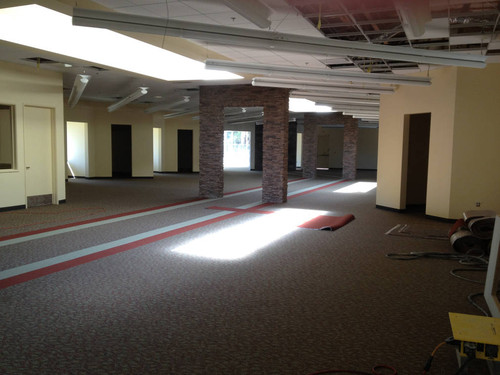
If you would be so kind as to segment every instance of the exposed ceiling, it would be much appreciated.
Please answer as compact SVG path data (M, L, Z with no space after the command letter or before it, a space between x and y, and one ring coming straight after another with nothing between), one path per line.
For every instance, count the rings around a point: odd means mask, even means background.
M500 39L499 34L500 0L478 0L474 1L454 0L431 0L425 1L403 0L255 0L243 2L266 11L268 24L266 30L280 33L393 46L475 54L487 57L487 63L500 62ZM93 76L81 99L112 102L126 96L141 86L150 87L149 93L136 101L156 105L163 103L177 103L167 111L184 110L196 111L197 92L202 81L168 82L97 65L92 62L75 59L0 41L0 60L39 67L45 69L62 72L65 95L69 96L76 74L84 73ZM266 64L314 69L326 69L354 71L369 73L404 74L427 70L429 66L412 62L346 55L342 56L279 51L271 49L253 48L196 40L192 40L208 57L226 58L238 62ZM248 20L248 15L233 5L243 0L94 0L95 6L101 9L122 13L167 19L260 30L259 26ZM148 36L136 34L136 37L149 41ZM183 100L186 96L191 98L190 102ZM243 82L250 83L248 76ZM57 0L46 1L53 4ZM71 1L62 1L67 5Z

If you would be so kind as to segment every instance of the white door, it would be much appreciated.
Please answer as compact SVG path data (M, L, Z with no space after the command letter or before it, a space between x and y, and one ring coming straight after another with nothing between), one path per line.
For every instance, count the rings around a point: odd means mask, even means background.
M24 107L24 141L25 157L26 179L26 197L52 195L53 191L53 175L52 138L52 112L50 108Z

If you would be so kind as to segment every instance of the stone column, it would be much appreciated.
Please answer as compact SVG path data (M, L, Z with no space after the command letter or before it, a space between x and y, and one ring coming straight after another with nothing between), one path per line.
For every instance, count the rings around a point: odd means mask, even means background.
M275 91L272 99L269 97L264 106L263 150L263 192L262 199L264 203L282 203L287 201L288 160L288 132L289 128L288 119L288 91L284 90L280 91Z
M224 107L222 102L218 103L213 100L215 93L213 87L206 87L202 86L200 89L200 135L199 164L200 168L199 181L199 195L203 198L221 198L223 195L224 185L223 162L224 121Z
M304 130L302 140L302 174L304 178L316 178L317 158L317 150L318 142L317 135L318 133L315 115L307 112L304 116Z
M357 152L358 130L358 120L350 116L344 116L344 139L343 162L343 178L350 179L355 179L357 170Z

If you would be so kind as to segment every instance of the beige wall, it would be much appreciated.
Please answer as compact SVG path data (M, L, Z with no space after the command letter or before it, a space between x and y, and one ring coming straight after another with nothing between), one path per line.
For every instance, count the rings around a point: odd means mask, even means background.
M498 151L500 109L498 105L500 101L500 93L497 88L500 83L500 68L498 64L490 64L486 69L458 68L441 68L429 72L433 85L426 87L400 86L394 95L382 95L379 137L378 185L376 203L381 206L403 210L406 206L406 150L408 124L405 123L405 114L431 113L431 121L426 214L433 216L452 219L460 217L465 210L475 209L475 202L482 202L481 207L500 211L500 197L498 193L500 178L497 166L500 159Z
M378 182L376 204L380 206L397 209L404 209L406 205L406 148L408 140L408 125L405 121L405 114L431 113L431 120L428 181L427 190L427 215L448 218L450 211L450 189L452 180L453 130L455 114L455 97L457 77L457 68L449 67L429 71L432 82L432 86L400 86L393 95L381 95L378 154Z
M343 168L343 158L344 128L329 128L319 127L318 132L318 167L329 168ZM378 129L362 128L358 128L357 161L357 169L377 169L378 138Z
M0 62L0 104L15 105L15 150L16 168L9 170L0 170L0 208L26 205L24 145L24 107L29 106L47 108L53 111L53 143L55 156L53 166L53 203L58 203L66 198L65 183L64 127L63 114L63 91L62 78L60 74L23 66Z
M377 168L378 150L378 128L358 128L358 142L357 169L370 169L374 170Z
M98 103L81 101L73 108L65 107L65 121L88 122L88 133L89 177L108 177L112 176L111 129L111 124L126 125L132 125L132 177L153 177L153 116L144 113L144 106L128 105L110 113L106 110L109 103Z
M450 199L451 215L455 216L460 215L464 210L476 209L475 202L481 202L481 208L494 210L500 214L500 88L500 64L490 64L484 69L470 69L460 68L458 72L454 142L454 151L452 169L452 186Z
M184 130L193 130L193 172L199 172L199 120L193 119L193 114L186 115L164 120L164 124L162 128L163 140L162 147L163 153L162 166L164 172L177 172L178 168L177 151L177 130L181 129Z

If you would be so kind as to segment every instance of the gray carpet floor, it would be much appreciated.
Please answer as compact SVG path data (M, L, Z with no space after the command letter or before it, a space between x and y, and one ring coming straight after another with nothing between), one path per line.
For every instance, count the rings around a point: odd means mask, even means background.
M347 369L368 372L377 364L391 365L401 374L420 374L429 355L436 345L451 335L448 312L482 315L466 300L469 294L482 291L483 286L450 276L449 270L460 267L455 261L431 259L400 261L387 258L386 253L418 251L453 252L449 242L410 236L393 236L384 234L398 224L421 225L446 236L451 223L433 220L418 212L398 213L375 208L375 189L365 193L338 193L338 189L360 182L376 182L374 172L360 172L358 179L291 198L285 203L264 207L277 214L265 215L246 213L25 282L0 290L0 374L288 374L305 375L325 369ZM66 204L0 213L0 237L197 199L199 177L195 174L169 174L136 180L68 180ZM261 202L261 191L251 191L172 210L0 247L1 271L217 213L211 206L234 208ZM297 213L308 213L312 211L334 216L353 215L357 219L335 231L322 231L292 227L283 232L279 225ZM261 186L260 172L226 171L225 192L232 192ZM454 347L444 346L436 354L430 374L454 374L458 368ZM335 173L323 172L315 179L293 181L288 188L290 194L338 179ZM245 256L222 259L213 251L226 246L226 254L234 255L256 240L264 238L264 233L270 238ZM484 374L484 363L471 363L470 374ZM186 244L193 244L196 254L180 252ZM290 174L290 181L299 178L301 174ZM215 232L220 235L210 243Z

